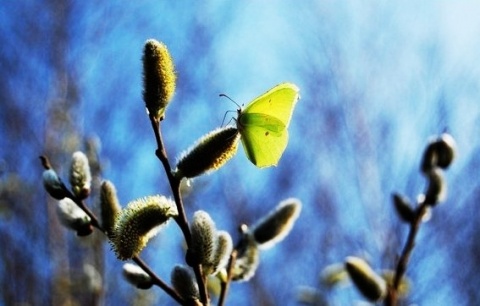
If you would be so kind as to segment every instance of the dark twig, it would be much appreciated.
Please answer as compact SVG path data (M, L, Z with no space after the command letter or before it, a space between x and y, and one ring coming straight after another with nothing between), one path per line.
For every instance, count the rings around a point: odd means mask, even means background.
M398 291L401 281L404 276L413 250L415 246L415 240L421 225L423 219L429 208L429 205L422 201L416 210L415 217L412 221L410 225L410 229L407 240L401 254L396 267L394 280L392 285L389 289L388 295L385 301L385 305L390 306L396 306L398 299Z
M131 259L139 266L153 279L154 283L155 284L161 288L181 305L185 305L185 302L181 296L179 296L177 292L167 284L158 277L156 275L150 268L149 266L144 263L142 259L141 259L137 256L136 256Z
M180 190L180 180L173 175L163 141L160 125L160 120L150 115L149 116L157 144L157 149L155 153L157 157L161 162L164 168L171 187L178 212L178 217L174 219L182 231L188 247L191 247L191 234L188 221L185 212ZM200 265L196 264L193 267L200 293L200 298L203 305L208 305L208 294L205 281L202 270Z
M179 190L180 183L178 179L173 176L172 171L165 148L163 142L162 136L160 128L159 120L150 115L150 120L154 131L155 137L157 144L157 148L155 153L157 157L161 162L164 168L172 190L177 208L178 212L178 217L175 219L182 231L186 240L188 246L190 245L191 235L187 219L185 214L184 207L181 196Z
M223 306L228 292L229 286L231 282L233 271L233 270L237 256L237 250L233 250L230 256L230 258L229 262L227 266L227 279L226 281L222 281L221 286L221 290L219 298L218 306Z

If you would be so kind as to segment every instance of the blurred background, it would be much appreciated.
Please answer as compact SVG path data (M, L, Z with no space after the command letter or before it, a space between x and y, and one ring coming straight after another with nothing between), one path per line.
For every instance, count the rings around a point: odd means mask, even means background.
M107 178L116 185L122 206L139 197L160 193L170 195L164 171L154 154L156 142L143 106L141 62L143 43L151 37L166 43L177 66L178 78L176 95L167 112L162 131L171 163L200 136L221 125L225 112L237 109L234 104L218 95L223 92L239 103L247 103L278 83L289 81L300 86L301 96L290 125L290 143L277 167L259 170L247 160L242 150L220 170L195 180L185 201L188 218L199 208L209 212L219 228L227 230L238 240L237 225L254 223L287 197L298 197L304 206L291 234L275 248L262 252L260 266L251 282L232 284L226 305L299 305L307 291L316 305L352 305L364 299L352 286L329 288L321 282L321 270L352 255L365 257L376 270L393 268L409 228L400 222L391 204L391 192L400 192L413 200L424 190L425 180L419 172L419 164L427 139L448 130L457 141L458 157L447 172L448 200L433 211L430 221L423 225L407 272L412 288L402 305L472 305L480 300L480 251L478 202L480 197L478 173L480 162L480 3L472 1L403 1L396 4L388 1L267 1L201 1L193 2L152 1L112 2L55 0L49 1L3 1L0 7L0 183L0 305L175 305L169 296L156 287L147 291L136 290L121 278L122 262L118 261L101 234L80 238L60 225L55 214L55 204L43 190L39 155L46 154L59 174L67 181L71 154L78 149L88 153L97 182ZM167 282L173 265L184 262L181 234L172 222L140 255ZM95 210L99 204L96 189L87 203Z

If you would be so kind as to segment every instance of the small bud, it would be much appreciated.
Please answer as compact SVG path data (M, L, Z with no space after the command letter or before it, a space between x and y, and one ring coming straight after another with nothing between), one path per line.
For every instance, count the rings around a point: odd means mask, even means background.
M140 289L147 289L151 288L153 284L153 280L152 279L143 269L136 265L130 263L126 263L123 267L123 275L126 280Z
M429 171L436 167L444 169L448 168L454 159L455 158L456 146L455 142L453 138L450 134L444 133L438 137L431 140L427 146L424 152L421 165L421 169L423 173L428 174Z
M410 203L408 199L408 198L397 193L394 193L392 196L393 202L396 209L398 215L401 219L402 220L407 223L412 223L415 217L415 212Z
M353 282L356 286L359 291L368 299L373 302L381 301L385 296L387 291L387 287L386 282L383 278L376 274L371 268L366 261L360 258L351 256L346 258L345 266L348 273Z
M43 172L43 181L44 187L49 194L54 198L58 200L60 200L68 196L68 192L65 186L61 180L53 169L48 169Z
M191 273L189 269L183 266L178 265L174 267L171 273L171 281L172 285L175 290L182 298L186 300L188 305L196 305L196 303L200 298L198 286Z
M213 221L208 213L202 210L195 212L191 226L192 244L190 249L188 250L187 263L192 266L197 264L208 265L210 264L215 250L215 246L217 235L217 231Z
M57 214L61 223L68 228L72 229L76 231L78 236L86 236L92 233L93 229L91 225L91 220L89 216L74 202L69 198L64 198L58 202L57 209Z
M229 280L228 273L226 269L227 268L222 268L215 274L215 278L219 280L222 283L227 283Z
M85 289L92 293L99 293L104 289L103 285L104 283L102 278L102 274L92 265L84 262L83 267L83 274L84 278L81 281Z
M163 196L157 195L138 199L129 203L116 220L114 229L111 241L113 249L120 260L126 260L138 255L152 237L156 235L161 225L166 224L169 219L178 215L177 209L175 203Z
M217 129L204 136L195 143L180 159L174 174L178 178L192 178L211 171L218 169L225 164L228 160L234 156L237 151L238 143L240 136L237 129L231 126Z
M437 142L438 166L443 169L447 169L452 162L455 158L456 154L456 144L454 139L449 133L444 133L438 138Z
M431 220L432 214L432 207L430 206L426 206L423 215L419 217L421 217L421 221L424 223L428 222ZM420 205L425 203L425 198L426 200L425 194L421 193L417 195L417 203Z
M254 239L261 249L266 249L271 247L285 238L291 230L301 211L301 204L298 199L290 198L283 201L272 211L266 216L249 229L253 234Z
M121 208L117 196L115 186L111 182L107 180L102 182L100 189L100 203L102 226L109 237L111 237L114 229L115 221L118 216L121 212Z
M437 166L437 163L438 157L436 153L434 142L430 142L425 149L422 159L421 166L421 171L424 173L428 173L429 171Z
M187 198L193 193L194 189L193 179L182 179L180 182L180 186L179 186L181 195L182 194L183 199Z
M245 235L241 242L239 247L237 247L238 251L238 255L236 259L232 274L232 281L247 281L251 279L254 275L259 264L259 251L257 245L253 239L253 237L249 235Z
M400 298L401 297L405 297L410 291L411 285L411 281L405 276L403 276L396 291ZM390 270L383 270L381 273L381 277L387 282L388 286L393 287L396 271Z
M158 120L162 120L164 116L165 110L168 104L171 100L174 94L176 85L176 76L173 61L166 46L162 43L153 39L151 39L146 41L143 54L143 84L144 88L143 93L143 97L148 113Z
M72 157L72 161L70 169L70 182L74 195L81 199L87 198L90 192L91 184L91 174L89 165L88 160L86 156L83 152L78 151L73 153Z
M225 231L217 231L217 237L215 247L215 251L211 259L211 263L205 266L204 270L205 274L210 275L215 275L222 269L226 267L230 258L233 248L233 244L232 239L229 233Z
M296 297L297 303L298 303L302 305L313 305L311 306L320 305L329 305L327 301L323 295L321 291L314 287L306 286L298 286L297 291L297 299Z
M428 183L427 192L426 190L424 202L430 205L433 206L445 200L447 191L447 187L442 169L438 168L435 168L427 173Z
M322 283L329 287L331 287L344 283L348 280L348 273L346 272L345 265L342 263L337 263L329 265L323 269L320 276Z

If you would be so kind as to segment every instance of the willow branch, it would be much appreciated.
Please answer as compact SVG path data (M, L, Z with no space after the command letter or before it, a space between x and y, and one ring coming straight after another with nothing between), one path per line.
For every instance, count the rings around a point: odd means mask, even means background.
M179 296L177 292L162 280L158 277L156 275L150 268L147 264L144 263L142 259L137 256L136 256L131 259L135 262L135 263L143 269L152 279L154 284L155 284L161 288L181 305L185 305L185 302L181 296Z
M151 269L140 257L136 256L131 259L139 266L150 276L156 285L162 289L174 299L184 306L185 302L178 294L174 289L169 286L162 280ZM90 224L105 235L109 239L107 234L105 230L101 225L97 217L84 203L84 202L74 195L69 189L65 188L66 195L70 199L89 216L91 220ZM51 165L48 158L45 156L40 156L40 158L42 165L46 170L51 169Z
M428 210L429 205L423 202L418 207L416 211L415 217L410 224L410 229L407 240L405 244L397 264L395 272L395 275L392 286L389 289L388 295L385 301L385 305L389 306L393 306L397 305L398 295L398 291L401 281L404 276L412 253L416 243L415 240L421 225L423 219Z
M171 187L178 212L178 216L175 218L176 222L182 231L188 248L191 246L191 234L189 224L186 215L180 191L180 180L173 175L172 171L165 148L160 127L160 120L149 114L150 121L154 132L157 145L157 148L155 153L157 157L161 162L164 168ZM192 267L199 287L201 301L203 305L208 305L208 296L205 279L200 265L196 264Z
M229 286L231 282L233 273L233 270L237 256L237 250L233 250L230 256L229 262L227 266L227 277L226 281L222 281L221 284L221 290L219 298L218 306L223 306L228 292Z

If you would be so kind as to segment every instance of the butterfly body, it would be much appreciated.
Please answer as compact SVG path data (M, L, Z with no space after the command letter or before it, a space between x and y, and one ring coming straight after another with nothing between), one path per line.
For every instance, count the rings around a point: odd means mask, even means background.
M277 165L288 143L288 128L293 111L299 96L299 90L297 86L291 83L283 83L274 87L262 95L253 100L244 110L238 109L237 128L241 136L242 143L246 154L249 160L255 165L259 167L267 167Z

